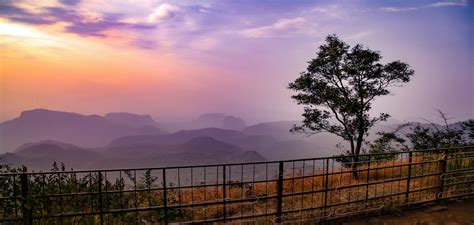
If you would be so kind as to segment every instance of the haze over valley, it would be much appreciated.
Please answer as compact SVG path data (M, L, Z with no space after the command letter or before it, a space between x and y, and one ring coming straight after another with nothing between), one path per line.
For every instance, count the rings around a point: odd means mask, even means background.
M83 115L75 113L54 111L45 109L35 109L22 112L19 117L0 124L1 150L3 154L3 160L10 165L24 165L37 170L49 170L54 161L58 163L62 162L68 167L76 169L134 167L152 167L177 165L208 164L230 162L245 162L290 159L327 156L335 154L334 145L339 141L335 138L327 135L310 138L300 135L288 133L291 128L298 121L282 121L259 123L247 126L245 121L238 117L217 113L204 114L189 122L157 122L147 115L139 115L128 113L109 113L103 116L93 115Z
M241 118L221 113L208 113L186 122L178 122L156 121L150 116L122 112L118 113L108 113L103 116L95 115L83 115L76 113L55 111L44 109L35 109L22 112L18 118L0 123L0 144L3 163L14 166L24 165L32 169L41 170L49 170L54 162L63 163L69 168L81 169L152 167L241 162L249 162L309 158L331 156L343 152L334 146L344 141L331 134L323 133L312 136L290 133L290 129L300 121L281 121L257 123L249 125ZM375 127L371 132L372 136L379 131L391 131L400 124L383 123Z

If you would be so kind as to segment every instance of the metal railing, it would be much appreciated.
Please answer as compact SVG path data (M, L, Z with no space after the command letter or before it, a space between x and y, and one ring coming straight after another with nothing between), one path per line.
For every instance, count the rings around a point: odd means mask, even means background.
M447 199L469 197L474 195L474 146L391 153L364 155L358 157L358 177L354 179L350 156L341 156L295 160L157 168L117 169L76 171L26 172L0 174L0 224L162 224L192 222L197 223L261 223L265 224L282 223L312 224L316 221L335 219L354 215L405 207L415 204L431 203Z

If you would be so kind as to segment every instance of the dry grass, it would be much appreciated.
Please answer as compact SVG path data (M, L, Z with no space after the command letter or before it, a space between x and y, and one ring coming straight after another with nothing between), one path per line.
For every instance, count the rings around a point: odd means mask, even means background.
M302 173L297 173L293 176L285 177L283 184L283 195L295 193L307 192L307 194L283 197L283 211L295 211L291 213L285 213L282 218L283 222L296 221L312 221L319 218L352 215L367 211L395 210L406 203L414 203L432 200L437 198L439 177L438 172L438 158L433 155L420 155L412 158L410 186L410 193L406 200L407 179L409 168L408 159L379 162L372 162L369 169L368 165L359 166L359 179L353 179L351 170L343 168L333 170L331 175L325 176L323 170L316 170L313 176L309 177ZM232 217L246 216L258 214L272 213L276 211L276 198L265 199L265 197L277 196L276 182L270 182L245 185L230 185L226 190L226 201L246 199L252 200L244 203L226 204L226 217ZM180 197L171 197L176 200L169 203L178 203L177 199L181 198L181 203L186 204L223 201L222 185L216 188L200 188L189 191L182 191ZM185 208L184 213L189 220L202 220L223 217L223 208L221 204L217 206L209 206ZM457 163L458 169L467 168L472 168L473 164L472 159L463 159L456 162L450 161L449 165ZM455 195L456 187L447 187L444 195ZM274 216L260 218L261 223L273 223ZM326 178L328 191L324 192L310 193L312 192L325 189ZM328 207L323 209L325 200ZM245 224L245 220L237 222ZM468 188L474 188L471 183Z

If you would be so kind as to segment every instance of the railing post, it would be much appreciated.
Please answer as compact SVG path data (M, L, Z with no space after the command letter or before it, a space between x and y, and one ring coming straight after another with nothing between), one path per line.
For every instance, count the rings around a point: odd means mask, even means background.
M223 178L223 222L226 223L226 213L227 215L226 210L226 165L223 165L223 176L222 174Z
M105 224L102 222L104 221L103 216L104 212L103 211L103 207L102 190L102 180L103 180L101 171L99 171L98 174L98 184L99 202L99 208L100 215L99 217L100 223L101 225Z
M281 222L282 209L283 199L283 186L284 168L284 162L280 161L279 164L278 174L277 189L277 203L276 220L276 224L280 224Z
M32 212L30 208L30 206L28 202L28 176L26 173L22 173L20 176L21 186L21 196L22 216L23 224L26 225L32 225L33 223L32 216Z
M368 156L367 171L366 185L365 202L365 208L369 207L368 206L369 194L369 189L370 173L371 155Z
M437 186L438 188L436 192L436 196L435 196L437 200L441 199L443 196L444 182L443 177L446 172L447 162L447 155L445 150L443 150L439 152L440 155L438 159L438 167Z
M405 203L406 205L409 201L410 188L411 180L411 173L412 167L411 169L412 163L413 152L411 151L409 152L408 165L407 183L405 195Z
M328 189L329 177L329 158L326 158L325 178L324 183L324 203L323 207L324 211L324 216L326 216L327 208Z
M163 179L163 192L164 216L164 224L167 225L168 223L168 215L167 200L166 177L166 169L162 169L163 175L162 173Z

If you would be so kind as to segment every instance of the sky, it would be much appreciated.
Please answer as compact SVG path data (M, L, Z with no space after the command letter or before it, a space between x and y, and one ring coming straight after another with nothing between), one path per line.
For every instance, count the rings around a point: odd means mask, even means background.
M328 34L335 34L351 45L359 43L382 53L384 63L399 59L409 64L416 71L412 81L403 87L394 88L392 95L379 98L374 105L374 113L389 112L395 120L416 120L433 117L435 108L441 109L456 121L474 117L474 50L473 41L474 2L469 0L396 0L388 1L368 0L314 1L293 0L285 1L224 1L93 0L0 0L0 121L16 118L24 110L42 108L86 114L100 114L123 111L151 115L157 120L184 120L209 112L221 112L239 116L250 122L299 119L303 109L290 98L292 92L285 87L306 69L308 61L316 56L317 49Z

